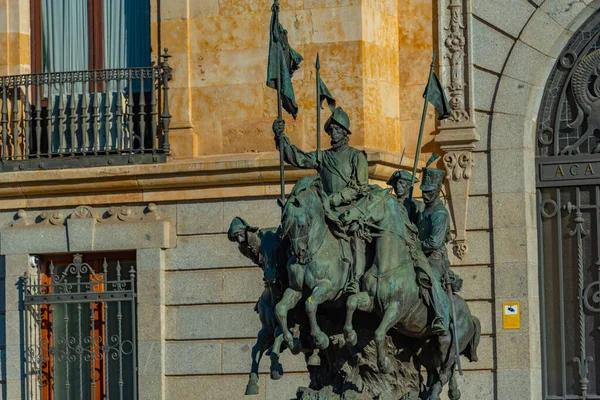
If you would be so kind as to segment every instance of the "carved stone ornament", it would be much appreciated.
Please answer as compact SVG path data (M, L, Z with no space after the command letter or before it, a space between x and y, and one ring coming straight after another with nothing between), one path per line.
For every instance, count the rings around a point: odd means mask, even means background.
M157 221L161 219L160 215L158 211L158 206L154 203L149 203L146 209L146 212L143 217L142 220L153 221Z
M467 85L468 72L465 67L466 61L466 33L467 25L465 22L463 0L440 0L443 6L439 9L443 11L439 18L444 22L443 32L445 51L442 53L449 63L450 75L449 81L444 83L448 90L451 109L451 116L448 118L449 122L465 122L470 120L470 112L467 107L465 89Z
M70 216L71 219L93 219L97 220L98 216L95 210L92 208L88 206L78 206Z
M451 198L451 204L450 211L454 220L455 237L452 243L453 252L458 259L463 259L469 250L466 238L466 231L468 212L468 198L473 166L473 151L480 138L473 118L472 97L472 64L469 54L471 46L471 3L466 0L438 0L439 12L439 23L438 27L441 40L439 44L440 58L440 79L447 92L451 107L451 117L441 122L439 128L440 132L436 137L436 141L446 153L444 157L444 162L449 178L449 194Z
M23 209L19 209L16 214L14 222L10 225L13 227L20 227L29 225L30 223L28 219L26 211Z
M448 173L449 178L454 181L459 181L462 179L470 179L472 172L472 168L474 164L472 153L469 151L462 152L453 152L447 153L444 157L444 163Z
M134 215L132 207L123 206L121 207L111 207L107 212L109 218L99 219L99 222L128 222L139 221L140 217Z
M39 219L40 217L40 224L54 225L56 226L65 224L64 223L64 217L61 211L45 211L40 214Z

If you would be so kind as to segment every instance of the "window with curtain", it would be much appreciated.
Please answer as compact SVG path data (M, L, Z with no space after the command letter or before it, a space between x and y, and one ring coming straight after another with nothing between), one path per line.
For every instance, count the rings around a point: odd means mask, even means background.
M150 7L149 0L32 0L32 73L49 72L61 72L94 69L145 67L150 65Z
M91 70L144 67L151 66L150 25L150 0L30 0L32 15L32 73L49 73ZM100 108L98 145L100 149L117 147L117 122L115 116L118 104L123 111L128 104L140 104L140 95L149 100L150 84L140 91L140 81L133 81L132 88L133 98L128 98L129 88L125 82L110 82L98 81L85 87L83 83L72 83L68 82L50 86L43 94L43 115L51 115L53 123L42 128L43 132L41 142L42 153L55 153L61 151L61 117L61 106L65 115L69 109L80 111L85 104L89 115L93 114L92 106L97 102ZM93 132L86 126L77 126L77 142L94 143ZM122 148L136 147L136 143L121 143ZM34 149L37 144L34 137L30 144ZM121 125L125 126L126 122L121 115ZM136 113L134 123L138 123L139 117ZM137 105L133 113L141 111ZM71 143L67 137L62 143ZM88 135L87 141L82 138Z

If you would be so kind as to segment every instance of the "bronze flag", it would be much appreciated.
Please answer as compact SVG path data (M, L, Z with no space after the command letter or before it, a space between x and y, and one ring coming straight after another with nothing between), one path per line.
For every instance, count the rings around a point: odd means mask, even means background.
M289 44L287 32L279 22L279 5L277 0L275 0L272 9L272 15L270 27L270 37L268 61L267 79L266 86L280 91L281 97L282 107L296 119L298 111L298 105L297 105L291 79L294 72L300 67L303 57L292 48Z

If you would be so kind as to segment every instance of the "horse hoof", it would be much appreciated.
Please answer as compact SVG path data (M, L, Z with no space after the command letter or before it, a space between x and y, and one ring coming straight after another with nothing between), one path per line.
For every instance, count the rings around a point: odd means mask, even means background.
M283 368L283 366L279 363L278 363L271 366L271 371L270 375L272 380L277 380L281 379L284 373Z
M319 332L314 338L315 343L316 347L320 350L322 350L326 349L329 345L329 337L325 334L323 332Z
M345 340L348 345L352 346L356 346L357 344L357 335L355 331L353 330L345 333Z
M310 356L307 362L307 365L310 366L317 367L321 365L321 361L319 356L315 354L314 354Z
M461 393L459 389L454 390L450 389L452 390L449 390L448 395L450 400L459 400L461 397Z
M274 370L273 372L272 370L270 375L272 380L277 380L281 379L283 375L281 371L276 371Z
M258 379L258 375L257 375L253 373L250 377L246 388L245 395L255 395L259 394Z
M381 372L382 372L385 374L389 374L393 372L393 365L389 358L389 357L386 356L380 364L379 368Z
M290 350L293 355L297 355L301 353L302 349L302 345L299 339L295 339L294 338L292 347L290 347Z

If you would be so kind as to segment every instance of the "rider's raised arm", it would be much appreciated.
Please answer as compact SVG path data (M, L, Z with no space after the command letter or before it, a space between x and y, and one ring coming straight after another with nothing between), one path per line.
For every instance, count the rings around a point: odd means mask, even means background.
M299 149L291 143L289 139L284 133L285 123L282 119L276 119L273 124L273 131L275 135L275 140L276 148L281 151L280 146L283 143L283 148L284 160L295 167L307 169L316 169L318 166L316 152L305 152Z
M292 144L290 142L287 136L283 135L284 151L284 158L286 162L294 166L299 168L310 169L317 169L318 165L316 152L305 152L301 150ZM279 144L277 140L277 147L279 150Z

